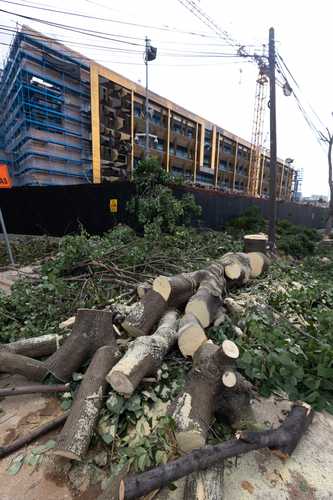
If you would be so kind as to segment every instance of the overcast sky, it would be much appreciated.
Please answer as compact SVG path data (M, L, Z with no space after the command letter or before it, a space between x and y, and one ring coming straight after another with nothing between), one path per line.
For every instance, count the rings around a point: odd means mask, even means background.
M0 12L0 54L4 59L9 48L5 44L10 42L12 35L3 27L15 27L17 23L25 23L44 33L61 39L65 44L134 80L144 84L145 76L142 53L145 34L158 49L158 59L150 64L150 88L157 93L216 123L222 127L248 140L251 136L257 67L243 59L223 56L237 53L237 49L228 45L176 0L124 0L120 1L104 0L30 0L12 0L23 5L16 5L0 0L0 9L45 20L106 33L115 40L106 40L104 35L87 36L59 28L23 19L11 14ZM246 46L248 52L260 52L263 44L267 44L269 27L274 25L276 32L277 48L301 88L296 87L290 78L290 82L297 92L303 105L317 127L321 126L309 107L316 111L324 125L333 129L332 104L333 73L331 66L332 26L333 3L323 0L312 1L306 0L250 0L234 0L230 2L218 0L195 1L221 28L225 30L239 43ZM295 166L304 169L303 195L327 194L327 161L324 148L320 147L298 108L294 97L285 97L278 86L277 92L278 140L278 157L293 158ZM34 9L30 6L62 10L103 18L94 20ZM266 119L265 146L269 148L268 109ZM128 22L132 25L114 21Z

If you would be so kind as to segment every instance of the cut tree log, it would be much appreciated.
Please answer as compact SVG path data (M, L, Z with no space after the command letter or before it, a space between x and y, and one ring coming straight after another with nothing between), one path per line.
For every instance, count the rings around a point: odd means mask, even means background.
M179 324L178 339L178 345L180 350L184 357L193 356L199 347L208 340L206 336L205 332L200 323L198 319L192 313L188 313L183 316L180 320Z
M198 319L203 328L208 327L216 318L216 316L222 305L222 298L225 291L224 266L222 264L222 258L221 261L217 261L210 265L206 272L205 278L201 281L197 291L189 300L186 306L185 311L186 314L191 313Z
M223 266L226 280L229 287L237 287L242 286L248 282L250 278L251 274L251 270L249 257L244 253L238 252L240 253L228 253L223 256L219 261Z
M162 318L156 331L153 335L139 337L130 344L127 351L120 361L116 364L108 374L106 378L114 390L119 393L128 396L132 394L143 378L156 372L159 367L162 363L164 357L176 342L178 337L178 312L174 310L169 310Z
M209 341L199 347L193 358L193 367L187 376L184 390L171 406L171 412L176 424L175 437L179 448L181 452L187 452L195 448L201 447L205 445L208 431L212 421L215 410L215 400L225 381L230 386L236 382L235 377L232 383L229 376L232 374L235 361L239 355L238 347L232 342L228 340L223 342L222 346L218 346ZM227 375L226 379L222 381L223 375Z
M265 254L267 252L268 238L266 234L262 233L257 233L259 234L245 235L243 239L244 243L244 251L245 253L254 252L260 252Z
M250 278L255 278L259 276L265 272L268 268L270 263L269 259L264 253L258 252L248 252L247 255L250 261L250 265L251 269Z
M128 334L135 337L151 334L153 329L161 318L168 308L168 305L161 295L152 289L150 289L143 297L140 303L138 303L137 307L133 308L121 325Z
M115 350L114 346L106 345L98 349L95 353L82 381L76 396L68 418L57 440L57 447L52 451L56 454L74 460L82 460L88 449L103 401L107 386L105 377L112 366L116 363L119 358L119 352Z
M0 446L0 459L16 451L35 440L49 432L61 426L66 420L69 412L66 413L55 419L32 431L31 433L21 437L16 440L10 444L5 446Z
M34 358L38 358L48 356L53 353L58 349L63 337L59 335L55 334L46 335L35 337L20 340L6 344L0 344L0 350L3 349L18 354Z
M64 329L70 328L74 325L76 317L74 316L73 316L69 318L68 319L63 321L59 324L59 328L63 330Z
M147 292L152 288L151 284L144 282L145 283L140 283L137 287L137 294L140 299L142 299Z
M24 356L10 352L4 349L0 349L0 372L14 374L19 374L25 376L28 380L40 382L44 380L48 373L48 371L43 362L34 359L26 356Z
M216 464L206 470L191 473L186 479L184 491L184 500L223 500L224 468L223 461L222 464Z
M0 389L0 397L14 396L18 395L38 393L52 393L65 392L69 390L71 384L53 385L47 385L33 384L35 385L17 386L9 388Z
M226 459L238 456L258 449L267 448L280 451L285 458L289 457L293 452L312 421L314 413L310 407L304 403L296 403L287 417L280 427L266 431L249 433L245 432L238 433L237 439L229 440L217 445L204 447L193 451L180 458L137 475L128 476L122 483L122 489L125 495L119 496L119 482L115 481L99 496L97 500L122 499L133 500L165 486L180 478L197 471L209 469L215 465L221 463Z
M84 362L88 360L95 352L99 348L105 345L111 345L116 349L116 338L113 327L112 320L112 312L108 311L83 309L79 309L74 323L72 332L59 349L45 361L44 366L54 377L64 382L68 382L71 378L72 374L80 368Z
M245 314L246 310L243 306L238 303L237 301L230 297L226 297L224 300L224 305L232 317L238 320L239 319Z
M233 427L239 423L240 423L242 417L250 407L250 402L251 398L254 394L254 389L252 384L237 372L236 377L236 384L233 379L231 386L225 383L215 400L215 414L219 417L223 418ZM231 373L235 376L234 372Z
M185 304L196 291L201 281L208 276L208 275L206 270L199 270L191 273L182 273L171 277L159 276L153 281L153 290L160 294L170 307L179 307Z

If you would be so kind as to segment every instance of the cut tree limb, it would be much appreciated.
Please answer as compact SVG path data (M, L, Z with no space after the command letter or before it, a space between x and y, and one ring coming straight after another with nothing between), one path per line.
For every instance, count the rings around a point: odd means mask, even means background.
M140 283L137 287L137 294L140 299L142 299L147 292L152 288L151 284L144 282L145 283Z
M116 339L112 322L112 313L109 311L79 309L74 323L72 332L59 349L50 357L44 363L46 369L59 380L66 382L70 380L73 372L77 371L82 365L86 361L94 354L97 349L105 345L112 345L116 350Z
M156 372L159 367L162 363L164 357L178 339L178 313L174 310L169 310L162 318L156 331L153 335L139 337L130 344L127 351L123 357L112 369L106 378L115 391L126 396L130 396L143 378Z
M223 256L219 261L224 267L224 271L228 286L233 287L238 287L243 285L247 283L250 279L251 273L250 261L247 254L239 252L240 253L228 253Z
M143 296L141 301L128 315L122 323L122 326L127 333L132 336L139 337L137 336L149 335L168 308L167 303L160 294L151 289Z
M68 412L63 415L55 419L32 431L31 433L21 437L16 440L10 444L5 446L0 446L0 459L16 451L35 440L49 432L61 426L66 420L69 412Z
M216 415L225 419L233 427L239 423L246 410L248 410L250 406L250 400L254 393L253 385L241 375L237 373L236 376L236 381L230 387L226 383L218 394L215 400L215 411ZM232 375L235 375L234 371Z
M215 399L223 386L223 382L222 378L225 373L232 373L232 368L239 355L238 347L232 341L224 341L221 347L213 344L210 340L198 348L194 355L193 360L193 367L187 376L184 391L178 397L175 402L171 407L171 412L176 424L175 437L179 448L181 452L187 452L195 448L204 446L206 441L208 430L211 424L215 410Z
M278 428L263 432L249 433L243 432L238 434L238 439L230 440L214 446L207 446L193 451L180 458L137 475L127 477L124 481L125 500L133 500L165 486L174 481L194 472L208 469L226 459L234 457L262 448L268 448L281 451L287 457L291 455L312 421L314 413L306 404L296 403L282 425ZM120 500L119 493L119 484L115 481L97 500Z
M10 388L0 389L0 397L14 396L18 395L38 393L52 393L65 392L69 390L71 384L53 385L44 385L36 384L34 385L18 386Z
M0 372L15 374L19 374L25 376L28 380L40 382L48 375L48 371L43 362L34 359L29 357L13 353L3 349L0 349Z
M223 500L224 468L223 462L222 464L217 464L206 470L194 472L186 477L183 500Z
M48 356L56 351L59 347L62 337L56 334L50 334L36 337L34 337L20 340L6 344L0 344L0 350L4 349L14 353L34 358L39 358L44 356Z
M247 253L247 255L250 261L250 265L251 269L250 278L255 278L259 276L265 272L268 269L270 262L269 258L263 253L259 252L249 252L251 253Z
M107 386L105 379L106 374L119 358L119 352L115 350L115 346L105 346L99 348L95 353L82 381L67 420L57 440L57 446L53 453L74 460L82 460L88 449L94 428L96 424Z
M186 303L189 299L196 291L200 283L207 275L207 270L199 270L191 273L182 273L171 277L159 276L153 281L153 290L160 294L168 304L171 307L179 307Z
M225 288L224 267L221 263L221 261L216 261L207 268L206 276L200 283L198 290L189 300L186 306L185 311L186 314L191 313L198 319L203 328L208 327L216 318L217 313L220 309L222 305L222 298Z
M187 313L181 318L179 323L178 340L178 345L180 350L184 357L193 356L199 347L208 340L206 336L205 332L196 316L191 313Z

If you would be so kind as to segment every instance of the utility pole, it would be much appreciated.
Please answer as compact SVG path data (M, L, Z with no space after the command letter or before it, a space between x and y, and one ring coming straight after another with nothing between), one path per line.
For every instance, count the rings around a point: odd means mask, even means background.
M150 41L147 36L145 39L145 59L144 57L146 68L146 78L145 101L145 159L148 159L149 153L149 106L148 83L148 67L149 53Z
M274 28L270 28L269 33L269 69L270 91L270 169L269 198L270 203L269 210L269 221L268 242L271 251L274 251L276 244L276 219L277 215L276 202L276 175L277 153L276 117L276 90L275 67L276 63L275 58L275 41Z

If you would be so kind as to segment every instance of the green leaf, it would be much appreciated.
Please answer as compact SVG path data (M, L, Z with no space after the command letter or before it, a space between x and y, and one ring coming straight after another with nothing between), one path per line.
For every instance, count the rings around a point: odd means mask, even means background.
M137 464L139 471L144 471L145 467L146 460L146 456L145 454L141 454L138 459L137 462Z
M124 398L119 395L115 393L112 393L110 397L108 398L106 402L106 406L111 413L115 415L120 415L123 411L125 406L125 402Z
M7 469L7 473L10 475L16 475L20 470L24 462L25 457L26 456L22 454L20 455L19 455L13 459L10 465Z
M56 441L54 440L49 440L44 444L40 446L33 448L31 451L32 454L37 455L47 452L47 451L56 447Z
M65 411L69 410L71 408L72 404L72 399L66 399L61 402L61 408Z
M177 490L177 486L173 483L169 483L168 485L168 489L171 491L173 491Z
M168 460L168 456L166 452L159 450L155 453L155 461L156 465L163 464L167 463Z

